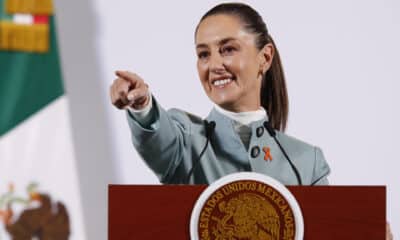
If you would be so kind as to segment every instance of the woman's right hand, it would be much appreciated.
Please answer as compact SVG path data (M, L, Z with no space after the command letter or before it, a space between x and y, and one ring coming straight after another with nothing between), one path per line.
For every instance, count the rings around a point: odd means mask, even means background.
M115 73L118 78L114 80L114 81L110 87L110 95L112 104L119 109L126 109L130 107L139 110L145 107L148 103L150 98L149 97L148 85L143 81L143 79L136 74L128 71L116 71Z

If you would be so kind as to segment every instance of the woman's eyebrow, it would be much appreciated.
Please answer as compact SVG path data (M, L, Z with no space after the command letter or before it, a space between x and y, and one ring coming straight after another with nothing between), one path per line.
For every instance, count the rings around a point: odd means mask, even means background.
M236 39L232 37L229 37L222 39L218 41L217 45L220 46L225 44L231 41L235 41ZM201 43L196 45L196 49L203 48L208 48L208 45L204 43Z
M228 42L236 40L236 39L232 37L228 37L226 38L225 38L219 41L218 44L219 45L223 45L227 43Z
M206 44L200 43L202 44L197 44L196 47L196 49L203 48L208 48L208 45Z

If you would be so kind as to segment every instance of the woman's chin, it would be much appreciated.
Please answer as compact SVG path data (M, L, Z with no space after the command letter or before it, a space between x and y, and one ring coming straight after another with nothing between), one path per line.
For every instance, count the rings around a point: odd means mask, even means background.
M237 99L237 94L233 94L235 93L231 91L232 92L215 92L209 96L213 102L219 105L222 104L230 104L235 102L239 99Z
M234 111L235 107L235 101L213 101L215 104L224 109L230 111Z

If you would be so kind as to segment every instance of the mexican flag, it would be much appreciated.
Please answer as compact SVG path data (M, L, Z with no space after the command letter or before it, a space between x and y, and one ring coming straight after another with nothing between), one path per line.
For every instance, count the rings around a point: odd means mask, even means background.
M0 0L0 240L7 239L85 239L84 225L77 172L72 141L70 119L68 111L68 97L64 87L58 52L52 4L51 0Z

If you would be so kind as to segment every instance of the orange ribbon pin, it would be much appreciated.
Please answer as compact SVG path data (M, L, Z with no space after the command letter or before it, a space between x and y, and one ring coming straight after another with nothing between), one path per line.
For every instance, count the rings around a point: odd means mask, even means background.
M272 157L270 152L270 148L268 147L263 147L263 150L265 154L264 156L264 160L269 161L267 160L272 161L273 158Z

